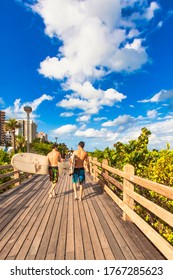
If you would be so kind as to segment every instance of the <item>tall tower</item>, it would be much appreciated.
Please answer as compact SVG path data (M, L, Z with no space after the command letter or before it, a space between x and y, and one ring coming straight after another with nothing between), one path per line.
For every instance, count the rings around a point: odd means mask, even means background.
M20 135L24 136L27 141L27 120L18 120L19 125L20 123L20 128L16 129L16 135ZM29 130L30 134L29 132L30 137L29 142L31 143L36 137L37 131L37 127L36 123L30 120L29 126Z
M5 119L5 112L0 110L0 145L4 145L5 143L5 133L4 129Z

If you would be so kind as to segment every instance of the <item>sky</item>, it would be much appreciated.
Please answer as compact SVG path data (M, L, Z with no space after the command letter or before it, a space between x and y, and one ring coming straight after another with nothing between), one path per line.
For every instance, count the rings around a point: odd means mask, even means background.
M118 141L125 143L139 136L143 127L151 130L148 149L165 149L168 142L173 150L173 24L173 0L165 0L64 0L1 0L0 19L0 109L6 111L6 118L26 119L23 107L27 105L32 107L31 119L36 123L38 132L42 131L48 134L48 139L54 142L57 136L60 143L65 142L69 148L75 149L79 141L84 141L86 150L111 148Z

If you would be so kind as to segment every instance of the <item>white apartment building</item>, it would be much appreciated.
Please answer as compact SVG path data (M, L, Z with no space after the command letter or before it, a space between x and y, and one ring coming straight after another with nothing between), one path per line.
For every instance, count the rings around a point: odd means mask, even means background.
M22 135L21 136L25 137L25 138L27 142L27 120L17 120L20 125L20 128L16 128L15 133L16 136ZM37 126L35 122L34 124L34 122L30 120L29 125L29 140L30 144L35 138L36 140L37 132ZM11 133L7 132L6 135L6 142L11 143L11 138L12 140Z
M16 131L16 135L21 135L25 137L25 138L27 142L27 120L18 120L19 125L20 123L20 128L17 128ZM29 140L30 144L35 138L36 140L37 132L37 127L36 123L30 120L29 123Z

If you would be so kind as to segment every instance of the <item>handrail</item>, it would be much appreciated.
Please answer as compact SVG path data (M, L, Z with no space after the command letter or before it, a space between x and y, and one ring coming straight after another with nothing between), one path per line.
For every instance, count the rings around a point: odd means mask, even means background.
M22 181L31 176L31 174L29 173L25 173L21 172L18 170L14 170L12 166L12 165L8 164L10 165L2 165L0 166L0 170L7 171L7 172L0 174L0 179L2 179L10 177L10 180L1 184L0 185L0 190L4 190L8 187L16 185L14 186L16 186L20 185Z
M93 177L94 181L98 182L101 186L107 193L123 211L123 219L132 222L137 225L140 229L150 240L162 253L168 259L173 260L173 246L168 242L154 229L134 211L134 206L136 202L143 206L166 223L172 227L173 227L173 213L166 210L135 191L135 185L151 190L169 199L173 199L173 188L142 178L138 176L134 175L134 167L128 164L124 166L124 170L122 171L108 165L108 161L104 159L101 163L95 158L90 158L90 164L91 174ZM122 199L109 187L109 183L110 183L122 191ZM113 177L113 175L117 175L122 178L120 182Z

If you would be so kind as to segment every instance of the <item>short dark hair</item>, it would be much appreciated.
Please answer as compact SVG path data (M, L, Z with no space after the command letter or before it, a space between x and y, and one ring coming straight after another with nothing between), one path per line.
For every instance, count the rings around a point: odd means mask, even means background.
M53 144L52 147L52 149L57 148L58 148L58 145L57 144Z
M82 148L84 148L85 144L83 141L80 141L78 145Z

